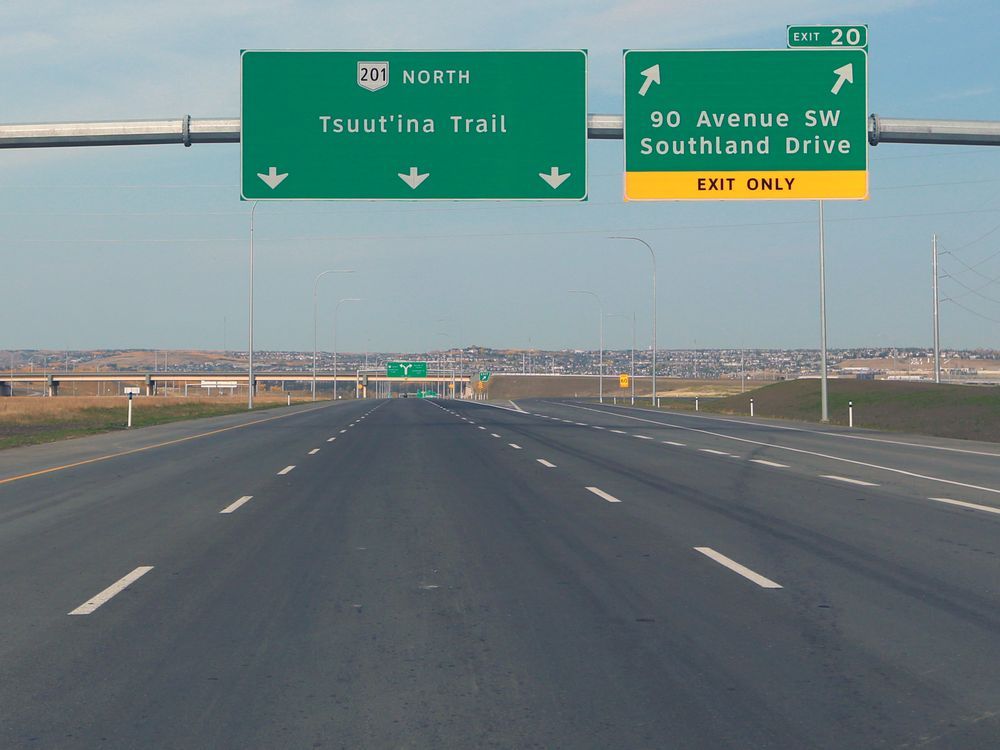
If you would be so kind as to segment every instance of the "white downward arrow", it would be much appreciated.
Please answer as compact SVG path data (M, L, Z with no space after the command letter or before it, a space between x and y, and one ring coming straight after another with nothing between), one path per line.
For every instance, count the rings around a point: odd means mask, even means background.
M277 170L275 166L270 166L267 174L257 173L257 176L267 184L273 191L288 175L287 173L277 174Z
M398 173L398 176L413 189L416 189L429 175L429 173L419 174L417 167L410 167L408 174Z
M845 82L849 83L853 83L853 63L850 63L834 70L833 73L838 75L838 78L831 90L832 94L837 95Z
M640 96L645 96L652 83L660 84L660 70L659 63L650 67L645 70L641 71L641 75L645 77L644 81L638 92Z
M567 179L571 176L571 173L566 173L560 174L558 167L552 167L549 173L539 173L539 176L554 189L556 189Z

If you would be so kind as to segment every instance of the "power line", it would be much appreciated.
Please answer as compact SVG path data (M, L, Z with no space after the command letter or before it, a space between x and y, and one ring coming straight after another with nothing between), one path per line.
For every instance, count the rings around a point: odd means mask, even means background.
M944 298L942 302L949 302L970 313L985 320L999 324L1000 324L1000 319L995 318L985 315L965 306L951 298Z
M980 297L985 300L998 304L1000 304L1000 300L988 296L981 293L980 290L992 285L988 283L978 288L972 288L952 275L945 273L940 276L940 278L945 278L955 282L967 290L967 293L950 299L960 299L966 297L970 293Z
M1000 255L1000 249L971 266L950 250L945 253L961 264L965 268L960 273L972 272L992 283L998 282L998 279L990 277L977 270L978 266L982 265L996 256Z

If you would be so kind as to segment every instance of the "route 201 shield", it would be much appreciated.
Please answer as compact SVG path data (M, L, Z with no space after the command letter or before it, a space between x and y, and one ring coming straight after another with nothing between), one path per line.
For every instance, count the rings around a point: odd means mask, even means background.
M388 61L382 61L374 62L370 61L359 61L357 69L357 84L366 90L373 91L386 87L388 83Z

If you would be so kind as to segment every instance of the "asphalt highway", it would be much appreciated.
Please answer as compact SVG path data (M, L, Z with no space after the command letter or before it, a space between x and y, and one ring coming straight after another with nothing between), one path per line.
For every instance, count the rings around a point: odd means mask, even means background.
M0 452L0 705L0 748L992 748L1000 742L1000 446L559 401L523 401L506 408L470 402L406 399L304 407Z

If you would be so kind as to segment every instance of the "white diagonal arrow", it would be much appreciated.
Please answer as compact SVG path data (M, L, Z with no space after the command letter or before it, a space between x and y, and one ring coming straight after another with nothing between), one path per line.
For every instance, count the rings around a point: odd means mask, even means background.
M398 176L413 189L415 189L430 175L427 173L419 174L417 167L410 167L408 174L398 173Z
M571 176L571 173L559 174L559 168L554 166L550 170L549 174L543 173L539 173L539 177L543 179L547 183L554 189L556 189L567 179Z
M650 67L645 70L641 71L641 75L645 77L645 79L638 92L640 96L645 96L652 83L660 84L660 70L659 63Z
M833 73L838 75L838 78L831 90L832 94L837 95L845 82L849 83L853 83L853 63L849 63L834 70Z
M277 174L277 168L273 166L270 166L267 174L257 173L257 176L269 186L273 191L288 175L288 173Z

